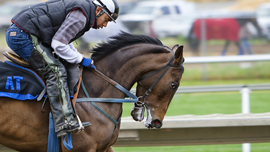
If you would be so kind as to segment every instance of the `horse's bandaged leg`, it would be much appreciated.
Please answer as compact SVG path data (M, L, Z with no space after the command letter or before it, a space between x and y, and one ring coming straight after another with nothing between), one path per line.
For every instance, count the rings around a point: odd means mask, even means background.
M134 120L137 121L143 121L144 117L145 107L143 105L137 106L139 105L135 105L137 104L135 103L133 108L131 112L131 114Z

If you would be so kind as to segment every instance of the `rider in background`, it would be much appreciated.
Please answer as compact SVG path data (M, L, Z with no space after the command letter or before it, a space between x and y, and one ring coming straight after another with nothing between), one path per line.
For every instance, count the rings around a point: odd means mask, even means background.
M245 24L240 27L239 34L240 44L243 50L242 54L243 53L244 55L246 50L247 52L247 53L251 55L252 54L251 45L249 41L249 38L250 40L253 36L249 28L249 26L254 26L251 24L247 23Z
M59 60L60 59L72 64L78 64L87 68L96 68L93 63L93 60L85 57L77 51L72 42L80 37L91 28L99 29L107 26L108 22L117 20L119 9L119 7L116 0L60 0L51 0L46 2L37 4L21 11L11 19L12 23L6 33L6 40L9 47L17 54L28 62L46 81L47 96L49 99L55 127L55 131L58 137L64 136L69 132L77 130L81 130L85 127L90 126L90 122L84 122L82 123L84 127L81 127L75 117L79 119L74 110L73 104L71 102L69 90L67 82L67 73L65 67Z

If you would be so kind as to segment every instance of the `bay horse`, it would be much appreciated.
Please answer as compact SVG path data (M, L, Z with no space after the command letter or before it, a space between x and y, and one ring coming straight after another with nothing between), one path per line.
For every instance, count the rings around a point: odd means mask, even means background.
M251 23L256 29L258 33L258 36L261 36L261 29L258 24L256 18L250 17L238 17L236 18L208 18L204 19L205 26L206 40L214 40L212 39L221 40L225 40L225 44L222 51L221 55L225 55L229 46L229 45L232 41L237 47L239 51L237 55L243 55L244 51L240 43L240 39L239 34L240 29L244 27L247 23ZM199 53L198 48L200 44L202 38L201 35L201 26L202 20L198 19L194 21L187 37L188 43L193 53L196 55Z
M136 96L139 98L140 104L135 104L132 115L135 120L142 121L136 114L143 115L142 108L146 108L147 112L147 120L144 125L149 128L158 128L162 127L162 121L172 99L180 83L184 69L183 64L184 60L183 55L183 46L176 45L171 49L163 45L160 40L142 35L134 35L123 32L110 38L107 42L101 43L93 49L92 57L95 62L96 68L105 75L118 83L128 90L132 88L135 83L137 83L136 92ZM37 101L22 101L1 97L0 100L0 125L0 144L21 152L46 152L48 140L48 131L50 106L47 103L44 108L45 111L41 112L42 103ZM91 126L87 128L82 132L78 134L72 132L72 138L73 148L69 152L113 152L112 145L117 141L120 125L117 126L99 111L89 102L80 102L76 104L75 110L83 122L91 122ZM91 70L84 68L82 74L82 80L87 91L90 97L101 98L125 98L125 94L111 85ZM121 119L122 109L122 103L111 103L99 102L95 104L115 120ZM86 94L81 87L78 92L78 98L86 98ZM69 151L61 144L60 149L61 152Z

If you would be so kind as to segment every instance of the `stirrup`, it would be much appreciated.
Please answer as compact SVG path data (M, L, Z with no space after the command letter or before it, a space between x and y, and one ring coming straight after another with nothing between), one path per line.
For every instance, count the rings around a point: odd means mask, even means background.
M89 126L92 124L89 122L84 122L80 124L78 122L73 126L65 126L69 124L66 124L64 125L59 128L60 130L56 132L57 136L57 137L61 137L68 134L70 132L76 131L76 133L79 133L84 130L84 128ZM83 126L80 126L81 125Z
M81 132L85 129L78 115L76 115L77 120L79 124L79 129L78 127L76 134L77 132L77 134Z

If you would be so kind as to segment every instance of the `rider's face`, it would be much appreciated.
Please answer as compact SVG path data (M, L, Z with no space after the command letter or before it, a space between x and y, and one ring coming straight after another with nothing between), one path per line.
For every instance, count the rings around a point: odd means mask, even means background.
M105 13L103 13L97 20L96 26L97 24L97 29L105 27L107 27L108 22L112 21L111 20L111 18ZM96 10L96 15L98 15L101 11L102 10L101 7L98 7Z

